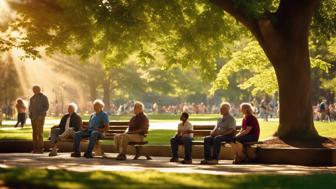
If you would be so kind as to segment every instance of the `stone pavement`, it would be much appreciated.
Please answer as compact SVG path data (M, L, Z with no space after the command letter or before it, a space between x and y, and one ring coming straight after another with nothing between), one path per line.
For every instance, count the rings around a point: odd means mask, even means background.
M220 175L251 174L284 174L288 175L292 174L299 175L323 173L331 173L336 174L336 167L315 167L291 165L280 165L276 164L268 165L257 164L239 165L231 165L232 161L226 160L220 161L219 165L199 165L200 159L195 159L193 165L184 165L177 163L169 163L169 157L153 157L153 160L138 160L116 161L114 158L117 154L107 153L107 158L97 157L91 159L87 159L83 157L79 158L71 158L69 153L59 153L59 156L55 157L48 157L48 153L42 154L18 153L0 153L0 168L21 167L28 167L54 169L63 169L73 171L79 171L83 172L90 171L138 171L153 170L163 172L188 173L213 174Z

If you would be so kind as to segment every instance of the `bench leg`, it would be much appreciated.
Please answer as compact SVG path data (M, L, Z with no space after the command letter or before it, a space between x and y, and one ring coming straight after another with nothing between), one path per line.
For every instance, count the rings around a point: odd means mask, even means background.
M102 146L100 141L96 141L98 142L96 143L94 149L95 155L100 156L101 156L105 157L104 150L103 152Z
M133 146L135 149L135 158L134 156L133 160L137 160L141 155L142 151L142 146Z
M152 158L147 154L143 154L143 146L139 145L140 146L133 146L135 149L135 157L132 159L135 160L139 159L140 156L145 156L147 160L152 160Z

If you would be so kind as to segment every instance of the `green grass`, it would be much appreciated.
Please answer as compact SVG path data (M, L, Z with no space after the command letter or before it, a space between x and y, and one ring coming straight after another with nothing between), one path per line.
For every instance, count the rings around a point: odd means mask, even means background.
M27 125L24 129L13 129L13 126L7 126L0 126L0 140L5 139L14 139L31 140L31 126ZM176 132L172 130L150 130L148 137L148 140L151 145L169 145L169 140ZM336 122L315 122L315 126L318 131L320 135L327 137L336 138ZM278 126L278 122L274 121L264 122L266 121L259 120L260 126L261 127L260 140L266 139L266 138L271 136L276 130ZM169 114L165 114L161 115L149 115L150 122L166 122L175 121L179 119L179 115ZM212 114L210 115L191 115L190 121L208 121L213 123L218 117L218 115ZM111 120L127 120L131 117L129 115L121 116L111 116ZM46 139L49 135L50 127L53 125L45 125L44 132L44 136ZM105 144L112 144L114 141L106 141ZM176 128L178 125L172 125L172 128ZM240 124L240 118L236 123Z
M336 188L336 174L330 174L296 175L260 175L256 174L231 176L223 175L195 174L164 173L155 171L131 172L104 172L100 171L88 172L74 172L62 170L54 170L30 168L16 168L6 169L0 168L0 179L4 185L10 188L39 188L43 189L56 188L70 188L74 189L99 188L129 188L127 189L142 188L154 189L159 188L215 188L260 189L264 188L275 189L305 189L328 188Z
M147 116L151 122L162 122L160 121L168 122L172 122L178 120L179 120L180 116L179 114L148 114ZM218 114L191 114L189 118L190 121L216 121L218 118ZM120 121L127 121L134 115L130 114L128 115L113 115L109 116L110 121L111 120ZM89 115L85 115L81 117L84 120L88 120L90 116ZM50 119L61 119L55 117Z

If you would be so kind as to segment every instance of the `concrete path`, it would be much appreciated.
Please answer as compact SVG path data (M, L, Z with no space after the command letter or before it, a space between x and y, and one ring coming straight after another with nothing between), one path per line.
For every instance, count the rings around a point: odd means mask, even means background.
M61 169L84 172L89 171L138 171L153 170L163 172L188 173L196 173L207 174L224 175L247 174L284 174L288 175L292 174L299 175L322 173L331 173L336 174L336 167L314 167L290 165L255 165L251 164L247 165L232 165L230 161L227 160L221 161L219 165L200 165L200 160L198 159L194 160L194 164L190 165L184 165L177 163L170 163L168 157L153 157L153 160L137 160L117 161L113 158L117 154L108 153L106 158L96 157L92 159L87 159L83 157L79 158L71 158L69 153L61 153L56 157L48 157L47 153L43 154L17 153L2 153L0 156L0 168L21 167L28 167L54 169Z

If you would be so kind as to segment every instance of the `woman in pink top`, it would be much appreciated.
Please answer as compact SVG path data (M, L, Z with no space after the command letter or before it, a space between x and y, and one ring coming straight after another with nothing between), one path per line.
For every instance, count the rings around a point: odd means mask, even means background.
M253 111L251 105L248 103L242 103L240 107L241 111L243 114L242 127L240 131L235 135L235 139L234 142L230 143L232 147L234 153L234 157L235 157L234 163L241 163L245 161L246 160L246 156L243 151L243 144L249 142L253 142L258 141L260 132L260 129L259 124L257 118L253 115Z
M27 108L23 100L24 99L19 98L18 100L17 98L16 104L15 106L18 114L17 118L17 122L14 127L17 127L20 123L20 125L22 129L24 125L25 125L27 117Z

